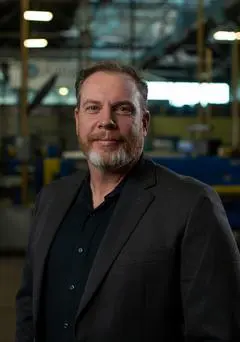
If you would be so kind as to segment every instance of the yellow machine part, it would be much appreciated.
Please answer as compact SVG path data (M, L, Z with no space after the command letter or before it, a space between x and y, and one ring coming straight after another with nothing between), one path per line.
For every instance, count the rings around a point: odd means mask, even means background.
M216 185L212 187L220 194L218 195L239 195L240 197L240 185Z
M44 185L48 184L52 182L54 178L56 173L59 173L60 169L60 159L58 158L46 158L44 161Z

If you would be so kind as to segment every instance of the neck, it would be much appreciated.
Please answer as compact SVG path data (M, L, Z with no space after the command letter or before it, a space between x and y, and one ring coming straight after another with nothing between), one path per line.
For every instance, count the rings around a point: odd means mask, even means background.
M102 170L95 167L90 163L88 163L89 170L90 174L90 185L92 192L93 199L94 205L95 207L104 201L104 197L112 191L119 184L129 171L132 167L135 164L131 164L123 168L116 171L112 171Z

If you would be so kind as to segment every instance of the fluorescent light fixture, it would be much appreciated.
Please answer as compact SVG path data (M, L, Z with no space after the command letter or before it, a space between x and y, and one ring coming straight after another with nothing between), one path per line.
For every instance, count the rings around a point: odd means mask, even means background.
M229 103L230 99L230 94L229 85L225 83L208 83L186 82L157 82L151 81L147 82L148 86L148 100L158 100L169 101L170 104L177 107L180 107L184 105L194 106L200 103L203 105L212 104L224 104Z
M52 20L53 16L54 15L50 12L46 11L25 11L24 14L24 19L30 21L42 21L47 22Z
M228 31L217 31L219 32L215 32L213 36L215 40L224 41L229 41L240 40L240 32Z
M59 93L61 96L65 96L68 95L69 91L70 90L66 87L60 87L59 89Z
M24 46L27 48L44 48L48 45L48 41L45 39L26 39L24 42Z

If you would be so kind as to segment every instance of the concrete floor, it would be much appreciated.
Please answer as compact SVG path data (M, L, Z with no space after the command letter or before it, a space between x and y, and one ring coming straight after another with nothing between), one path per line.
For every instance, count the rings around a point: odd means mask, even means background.
M23 264L23 257L2 257L1 255L0 260L0 320L1 324L0 333L0 342L13 342L15 333L15 297L20 281L21 271Z

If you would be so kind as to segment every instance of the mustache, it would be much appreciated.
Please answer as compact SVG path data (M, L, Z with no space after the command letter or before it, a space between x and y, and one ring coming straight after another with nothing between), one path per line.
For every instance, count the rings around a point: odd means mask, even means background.
M118 135L110 133L111 132L101 132L103 133L98 133L89 135L88 139L91 141L102 140L112 140L121 141L125 141L124 137L118 134Z

